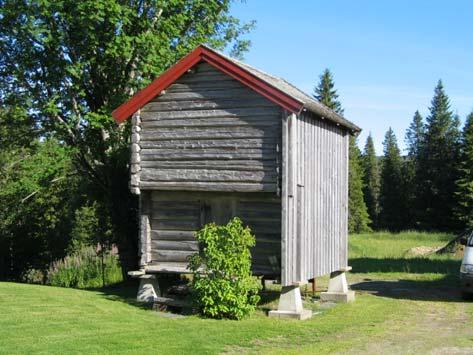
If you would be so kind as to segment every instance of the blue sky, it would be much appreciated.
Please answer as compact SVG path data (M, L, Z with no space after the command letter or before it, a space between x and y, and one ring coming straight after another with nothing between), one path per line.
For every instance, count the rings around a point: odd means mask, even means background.
M473 108L473 0L430 1L416 0L377 1L351 0L311 1L249 0L242 3L234 3L231 13L244 21L257 20L256 28L248 36L253 45L245 57L245 62L269 73L283 77L310 94L323 68L329 68L334 75L336 87L345 110L345 116L363 128L359 144L363 146L368 132L373 134L378 155L382 153L382 140L387 129L391 126L396 133L400 147L404 149L404 134L417 108L425 118L437 79L443 80L447 93L450 97L453 111L459 114L462 120Z

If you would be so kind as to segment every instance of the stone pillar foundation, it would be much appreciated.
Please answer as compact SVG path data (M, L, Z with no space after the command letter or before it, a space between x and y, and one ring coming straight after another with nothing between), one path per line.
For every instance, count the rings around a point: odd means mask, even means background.
M352 270L350 266L339 271L332 272L330 276L329 284L327 292L321 292L321 301L332 302L345 303L350 302L355 300L355 291L349 290L346 278L346 271Z
M269 312L269 317L282 318L291 318L295 319L302 320L308 319L312 317L312 311L303 308L302 300L299 286L286 286L282 288L281 293L279 301L278 309Z

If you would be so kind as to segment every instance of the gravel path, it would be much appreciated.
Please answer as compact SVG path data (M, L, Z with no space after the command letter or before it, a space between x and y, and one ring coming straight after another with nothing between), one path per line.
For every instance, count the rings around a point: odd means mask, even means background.
M473 354L473 304L462 300L457 289L449 287L441 288L426 288L412 287L413 283L398 281L375 281L373 282L364 282L352 285L352 289L385 297L399 298L401 302L410 302L414 311L400 324L387 325L388 331L384 334L372 337L365 342L360 348L353 348L349 351L344 351L343 354L433 354L438 355L449 354Z

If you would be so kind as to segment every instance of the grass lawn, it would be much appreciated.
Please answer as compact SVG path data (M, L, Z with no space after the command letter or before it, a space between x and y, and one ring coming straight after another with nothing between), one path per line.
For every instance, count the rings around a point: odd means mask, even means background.
M396 337L404 331L405 337L397 343L407 344L411 336L415 351L423 351L439 342L438 346L473 349L473 334L461 332L465 324L471 324L473 305L459 300L456 286L459 258L450 256L411 257L405 253L414 246L442 246L451 236L412 233L394 234L353 235L350 239L350 263L354 269L349 281L357 292L357 299L354 303L325 308L308 300L306 307L312 307L318 313L310 320L304 322L270 319L263 311L276 305L276 292L269 292L263 297L266 301L255 315L242 321L210 320L193 316L182 318L169 318L135 304L133 298L136 288L135 284L122 285L99 291L89 291L0 282L0 354L34 353L150 353L169 354L192 353L329 353L333 352L376 353L381 349L375 347L391 344L387 349L404 352L405 348L397 349ZM438 327L448 323L449 330L435 330L445 335L432 338L432 326ZM321 279L317 287L323 289L327 279ZM416 340L426 338L425 344ZM451 328L458 323L458 329Z

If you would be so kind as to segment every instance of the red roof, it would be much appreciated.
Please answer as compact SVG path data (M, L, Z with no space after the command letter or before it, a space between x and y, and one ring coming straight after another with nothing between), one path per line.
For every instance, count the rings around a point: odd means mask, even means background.
M112 114L116 122L120 123L124 121L149 102L163 90L169 86L196 64L202 61L206 62L262 95L271 101L289 111L295 113L300 112L303 107L303 103L262 79L258 77L242 66L237 64L233 61L203 45L200 45L185 57L180 60L151 83L113 111Z

